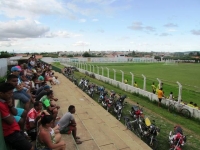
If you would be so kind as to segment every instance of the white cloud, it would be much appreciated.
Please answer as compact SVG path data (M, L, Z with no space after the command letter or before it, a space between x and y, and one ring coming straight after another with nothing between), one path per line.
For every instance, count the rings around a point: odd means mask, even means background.
M80 41L77 42L72 45L75 46L89 46L90 44L91 43Z
M140 22L132 22L134 23L130 26L128 26L129 29L141 31L143 30L150 31L155 31L155 28L151 26L145 26Z
M57 37L61 38L65 38L78 37L83 35L71 33L66 31L57 31L55 32L49 32L44 35L44 37L49 38L53 38Z
M169 36L171 34L165 33L161 33L160 36Z
M0 39L13 38L36 38L41 36L48 31L49 31L49 28L43 25L41 25L37 24L34 20L25 19L27 20L19 20L17 21L13 20L6 22L0 22Z
M100 20L96 19L92 19L92 22L98 22Z
M86 21L86 19L79 19L80 24L81 23L85 23Z
M7 16L12 18L17 17L23 17L27 18L40 16L41 14L45 15L56 14L64 14L69 13L65 8L64 10L63 4L55 0L17 0L0 0L1 4L0 7L1 13L2 13Z
M163 26L168 27L177 27L179 26L173 23L168 23Z
M108 5L113 3L118 0L74 0L78 2L91 3L101 4Z

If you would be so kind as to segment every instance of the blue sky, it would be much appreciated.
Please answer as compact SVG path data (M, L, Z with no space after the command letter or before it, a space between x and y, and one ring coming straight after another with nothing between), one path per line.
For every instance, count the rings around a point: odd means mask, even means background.
M92 51L123 51L134 50L146 52L154 51L161 52L200 51L200 0L0 0L0 50L15 52L41 52L64 51L88 51L89 49Z

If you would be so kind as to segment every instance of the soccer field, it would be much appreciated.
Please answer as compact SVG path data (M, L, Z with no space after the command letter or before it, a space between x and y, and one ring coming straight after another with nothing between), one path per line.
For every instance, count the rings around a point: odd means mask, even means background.
M97 68L96 66L100 67L100 74L102 74L102 71L101 67L105 68L104 69L104 76L107 76L107 70L105 67L109 68L110 70L109 74L110 78L114 78L113 68L117 71L116 76L116 80L121 81L121 75L122 77L120 70L124 71L124 79L128 79L128 84L131 84L131 76L130 72L134 73L134 79L137 83L139 88L143 88L143 79L142 74L146 76L147 80L146 81L147 83L146 88L148 91L152 91L151 86L153 81L157 87L158 83L158 82L156 78L158 78L164 83L163 87L165 94L165 96L169 96L169 92L173 92L175 97L179 96L178 95L178 86L176 82L178 81L182 84L183 88L182 94L182 98L184 102L188 102L192 101L200 105L200 103L198 100L200 96L200 64L193 64L177 63L173 64L157 63L91 63L93 64L90 64L95 66L95 73L97 73ZM88 70L90 69L88 65Z

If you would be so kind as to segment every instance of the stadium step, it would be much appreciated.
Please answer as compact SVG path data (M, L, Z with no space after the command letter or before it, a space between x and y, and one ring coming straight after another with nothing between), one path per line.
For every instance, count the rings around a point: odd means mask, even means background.
M76 145L74 140L72 136L67 135L63 135L64 141L66 139L67 149L73 149L86 150L90 149L93 150L99 149L108 150L114 150L119 149L127 150L131 149L136 150L150 150L150 148L142 141L130 131L126 129L124 125L120 122L90 97L71 82L63 75L59 73L55 73L56 77L57 75L60 82L60 85L54 85L52 86L54 93L55 97L59 99L57 103L61 106L60 110L63 114L68 111L69 105L74 105L76 109L76 113L74 115L75 119L77 123L77 135L80 136L83 143L79 145Z

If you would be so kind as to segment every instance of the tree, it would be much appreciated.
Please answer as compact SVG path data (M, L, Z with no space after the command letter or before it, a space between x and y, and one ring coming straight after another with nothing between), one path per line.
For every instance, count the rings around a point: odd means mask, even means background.
M91 57L91 55L87 52L85 52L85 54L84 52L82 56L85 57Z

